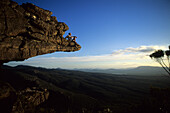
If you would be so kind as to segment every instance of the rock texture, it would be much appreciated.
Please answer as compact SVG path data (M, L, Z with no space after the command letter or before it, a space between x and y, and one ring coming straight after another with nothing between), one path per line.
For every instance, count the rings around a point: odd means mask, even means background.
M1 108L0 106L0 112L9 113L11 113L12 107L16 100L17 99L16 92L14 89L9 83L0 81L0 104Z
M18 98L17 99L15 103L13 104L12 109L12 113L24 113L24 111L31 112L32 112L31 110L35 107L39 105L47 100L49 96L49 91L48 93L47 89L39 89L35 87L31 88L28 88L19 92L20 93L17 93Z
M1 105L0 111L6 113L23 113L25 112L32 113L36 106L37 106L41 104L47 100L49 96L49 91L46 90L48 89L42 89L35 87L31 88L27 88L23 90L19 91L17 91L9 84L5 82L0 82L0 107Z
M68 29L69 29L67 25L66 24L62 22L58 22L55 16L51 16L52 12L38 7L30 3L19 5L15 2L8 0L1 0L0 3L0 57L0 62L1 64L5 62L14 61L21 61L29 58L35 56L54 52L59 51L63 51L68 52L77 51L81 49L81 46L75 42L66 40L63 36Z

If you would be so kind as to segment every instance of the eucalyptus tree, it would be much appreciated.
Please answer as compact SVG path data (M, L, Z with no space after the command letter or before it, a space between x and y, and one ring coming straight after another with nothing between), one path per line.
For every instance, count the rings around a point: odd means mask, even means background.
M150 57L160 64L165 71L170 75L170 47L169 45L169 50L164 51L162 50L158 50L151 54L150 53ZM167 58L167 62L166 64L166 59L164 59L165 55Z

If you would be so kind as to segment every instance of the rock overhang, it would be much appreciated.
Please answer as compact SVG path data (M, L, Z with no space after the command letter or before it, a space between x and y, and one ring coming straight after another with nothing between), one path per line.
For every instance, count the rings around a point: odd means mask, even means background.
M46 10L45 10L31 3L27 3L25 4L19 5L15 2L10 0L1 0L0 3L1 7L0 8L0 57L0 63L3 63L11 61L22 61L31 57L55 52L59 51L70 52L77 51L81 49L81 47L78 43L73 41L69 41L62 36L66 33L65 32L70 28L63 22L58 22L55 16L51 16L53 12Z

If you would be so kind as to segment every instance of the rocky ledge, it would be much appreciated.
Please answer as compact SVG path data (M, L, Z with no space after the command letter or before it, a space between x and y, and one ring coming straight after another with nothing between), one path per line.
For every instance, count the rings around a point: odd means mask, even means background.
M20 61L39 55L46 54L58 51L63 51L68 52L77 51L81 49L81 46L75 42L66 40L63 36L65 33L69 28L66 24L62 22L58 22L55 16L51 16L52 12L41 8L30 3L19 5L15 2L10 0L1 0L0 3L0 35L0 62L1 64L6 62L13 61Z

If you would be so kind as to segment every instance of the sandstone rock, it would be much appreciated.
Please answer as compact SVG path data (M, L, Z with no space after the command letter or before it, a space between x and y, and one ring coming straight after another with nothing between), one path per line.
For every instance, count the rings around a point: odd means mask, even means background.
M28 111L33 109L35 107L39 105L47 100L49 96L49 91L48 93L47 89L39 89L35 87L31 88L28 88L17 93L18 97L19 97L15 103L14 104L12 108L12 113L24 113L24 111L25 111L29 112Z
M34 110L35 107L41 104L47 100L49 96L49 91L46 89L42 89L35 87L31 88L27 88L23 90L19 91L17 91L9 84L5 82L2 82L0 81L0 112L7 113L16 113L33 112L30 110Z
M69 29L67 25L65 23L57 21L56 17L52 16L52 12L38 7L30 3L19 5L15 2L8 0L1 0L0 3L0 35L0 64L11 61L21 61L29 58L35 56L54 52L59 51L64 51L68 52L77 51L81 49L81 46L75 42L71 42L67 40L63 37L64 33Z

